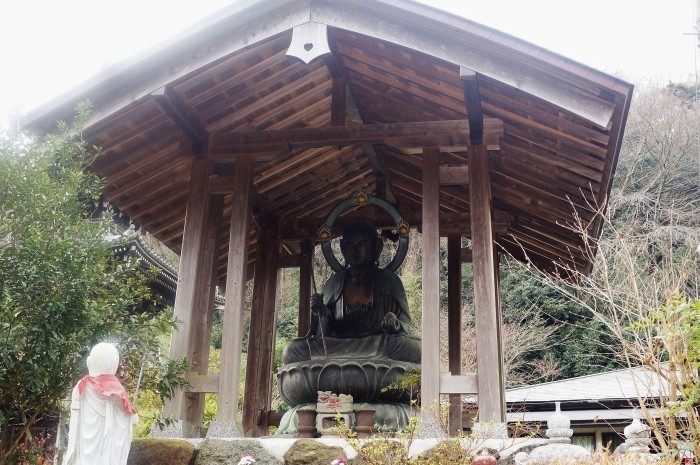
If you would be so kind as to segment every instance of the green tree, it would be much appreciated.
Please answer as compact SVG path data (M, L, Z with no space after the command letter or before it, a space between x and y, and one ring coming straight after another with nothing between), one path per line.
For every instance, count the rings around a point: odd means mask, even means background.
M39 142L23 137L17 130L0 134L0 314L0 420L3 442L1 462L10 464L21 440L32 439L28 429L43 417L55 415L71 387L85 372L84 358L92 345L104 340L116 343L127 360L126 364L138 367L146 354L157 347L157 337L171 330L174 323L168 314L155 313L142 303L149 298L146 275L137 262L117 259L105 238L110 229L109 219L92 219L90 213L100 194L101 180L87 169L93 157L81 136L79 123L75 128L60 124L60 134L47 136ZM88 109L84 104L78 111L78 121L84 121ZM11 425L20 425L19 432L13 435Z
M618 348L618 360L626 366L644 366L653 376L656 385L668 387L656 405L661 412L652 414L648 400L640 393L639 401L660 447L666 451L679 448L683 442L690 442L700 455L700 419L697 414L699 377L697 355L698 300L700 296L700 258L697 252L700 236L699 196L697 103L665 89L646 89L636 95L630 113L616 180L607 205L596 205L598 218L603 223L603 234L599 239L588 236L586 224L572 225L572 233L582 235L589 245L589 259L595 262L592 273L586 276L574 270L567 270L574 278L568 286L548 275L540 275L540 280L558 290L569 299L587 310L595 324L608 334Z

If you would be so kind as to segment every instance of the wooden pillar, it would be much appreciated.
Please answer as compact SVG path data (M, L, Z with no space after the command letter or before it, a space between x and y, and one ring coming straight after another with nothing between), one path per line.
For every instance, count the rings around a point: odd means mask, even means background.
M423 156L423 164L422 245L423 250L422 273L422 356L421 397L422 419L424 426L435 423L439 407L439 386L440 368L439 343L440 339L439 324L439 280L440 276L439 241L439 149L435 148L424 149Z
M224 195L217 195L210 198L209 207L207 214L202 262L201 266L202 270L197 277L197 289L201 291L197 293L197 297L194 306L196 310L190 337L192 346L190 371L200 374L207 374L209 358L216 286L216 270L218 266L218 255L220 231L224 202ZM196 428L202 427L205 393L187 393L186 412L185 420L189 422Z
M209 197L208 188L211 165L208 159L196 158L192 161L190 182L182 244L176 296L174 306L174 317L181 322L172 334L169 354L170 358L177 359L184 357L190 358L193 351L191 335L202 330L191 326L198 322L195 316L197 311L196 303L204 300L199 293L206 294L207 289L198 288L197 276L202 270L205 255L204 250L206 242L205 228ZM186 415L185 408L185 394L183 390L177 390L172 397L165 402L163 413L164 417L176 420L184 420ZM182 435L192 435L191 425L182 424Z
M237 420L242 347L249 246L249 234L251 222L250 210L252 194L252 162L250 158L239 158L236 163L234 179L233 206L231 216L226 285L226 296L223 319L222 336L221 362L216 421L233 424Z
M461 258L461 235L450 235L448 239L447 247L448 257L448 358L450 375L462 375L462 306L461 295L462 291ZM448 426L449 434L454 437L462 432L462 395L449 395L450 404Z
M256 249L255 273L250 328L248 342L248 352L243 412L243 427L247 437L257 437L269 434L267 416L271 403L272 371L275 343L276 315L276 294L279 271L277 265L279 250L276 226L267 225L259 230Z
M488 152L484 144L470 146L469 155L469 189L470 197L475 313L477 345L477 369L478 379L479 421L483 423L495 422L500 423L505 422L504 390L502 368L502 355L499 344L500 322L497 309L492 221L492 212Z
M497 337L498 346L500 369L501 403L504 410L504 417L506 414L506 400L505 396L506 376L503 354L503 321L501 305L500 290L501 281L500 270L500 265L498 248L494 242L494 275L495 289L496 309L497 329L498 339Z
M298 328L298 336L303 337L307 335L310 325L310 320L311 316L310 309L310 301L313 284L312 273L313 275L313 244L308 240L301 241L301 248L302 260L299 269L299 305Z

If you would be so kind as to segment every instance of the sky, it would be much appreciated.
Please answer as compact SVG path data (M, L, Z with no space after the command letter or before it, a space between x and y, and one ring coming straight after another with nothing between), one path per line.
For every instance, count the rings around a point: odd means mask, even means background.
M106 68L187 30L188 26L233 2L243 3L251 0L121 0L117 2L104 0L0 0L0 125L6 124L9 113L25 113L74 87ZM695 35L695 0L420 0L429 5L456 14L515 36L603 71L620 76L636 84L663 84L669 81L694 82L698 51Z

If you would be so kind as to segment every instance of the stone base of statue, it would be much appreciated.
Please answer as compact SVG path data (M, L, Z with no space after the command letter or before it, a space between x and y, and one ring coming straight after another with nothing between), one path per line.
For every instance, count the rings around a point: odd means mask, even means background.
M417 411L411 408L409 404L395 403L366 403L354 402L353 407L354 411L374 410L375 414L375 423L380 431L396 431L405 430L408 424L408 418L417 415ZM298 435L298 423L297 412L300 410L310 410L315 411L316 402L299 405L286 412L282 418L276 434L293 435Z
M227 421L213 420L209 425L206 436L208 438L233 438L244 437L244 433L242 427L239 423L231 421Z
M404 375L410 370L420 371L420 365L412 363L387 360L377 360L317 358L313 360L287 364L280 367L277 376L279 390L282 398L289 404L294 406L316 402L319 390L351 395L355 403L375 403L408 404L410 400L407 390L386 389L397 381L397 377Z
M177 420L175 421L171 421L165 424L162 428L156 425L151 428L150 437L155 438L169 439L174 438L199 438L203 436L203 432L201 427L195 427L192 423L182 420Z
M329 413L317 413L315 426L318 433L322 436L338 436L338 428L345 429L353 429L355 424L354 418L354 414L350 413L337 413L333 414Z

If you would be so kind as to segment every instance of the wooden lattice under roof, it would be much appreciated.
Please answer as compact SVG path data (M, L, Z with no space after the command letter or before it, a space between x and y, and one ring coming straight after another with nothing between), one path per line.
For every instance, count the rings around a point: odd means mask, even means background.
M526 256L543 269L553 271L557 262L587 272L592 265L581 238L568 228L577 216L590 223L587 231L597 238L602 225L594 219L593 206L602 204L609 192L632 93L629 84L498 31L408 0L263 0L223 10L163 46L105 72L31 114L28 127L36 133L51 131L56 120L69 120L78 101L90 99L95 109L84 136L102 151L92 167L105 179L105 194L111 202L177 253L181 246L192 159L206 156L215 162L209 191L226 196L217 268L220 283L225 281L234 161L242 154L254 154L254 209L258 225L276 223L287 251L297 251L297 241L313 236L332 206L361 189L391 200L416 228L421 226L422 146L440 145L443 180L440 190L441 229L469 234L469 205L466 151L469 127L465 98L465 70L475 84L481 104L486 136L495 140L490 157L490 177L498 244L518 259ZM331 52L308 63L287 54L295 28L309 22L327 25L327 39ZM255 259L256 230L251 230L249 263Z

